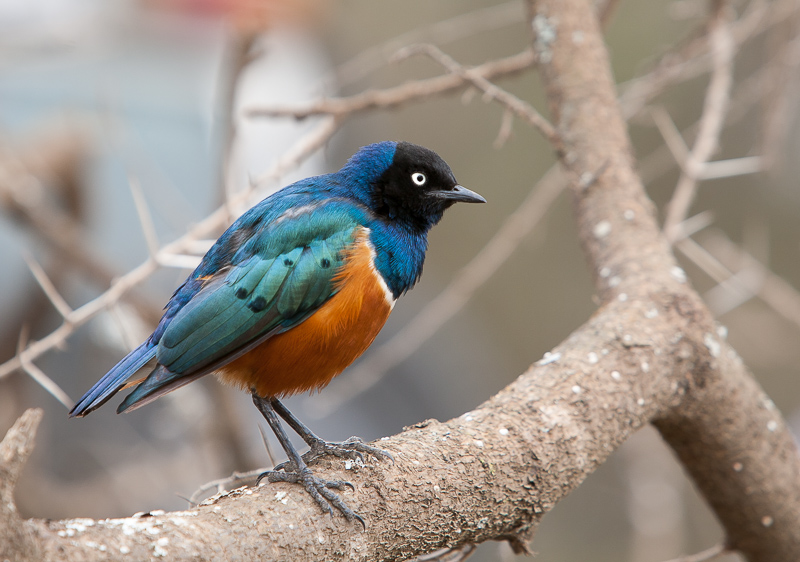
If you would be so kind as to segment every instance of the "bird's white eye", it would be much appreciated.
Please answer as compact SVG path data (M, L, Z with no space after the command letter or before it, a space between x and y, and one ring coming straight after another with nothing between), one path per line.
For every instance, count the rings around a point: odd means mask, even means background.
M416 172L411 175L412 180L416 185L421 186L425 184L427 180L426 176L422 173Z

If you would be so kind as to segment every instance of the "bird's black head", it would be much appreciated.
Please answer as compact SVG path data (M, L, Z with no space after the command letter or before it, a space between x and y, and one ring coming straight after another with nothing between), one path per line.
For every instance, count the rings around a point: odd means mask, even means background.
M457 202L486 202L483 197L459 185L447 163L434 152L426 148L406 142L400 142L396 144L391 162L372 185L370 206L375 213L382 218L407 224L416 230L425 232L440 220L445 209Z

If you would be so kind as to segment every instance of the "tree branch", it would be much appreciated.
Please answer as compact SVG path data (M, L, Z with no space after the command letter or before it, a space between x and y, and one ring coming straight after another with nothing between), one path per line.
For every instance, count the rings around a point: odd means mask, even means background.
M22 522L17 512L13 495L16 483L29 456L33 449L35 435L43 414L41 409L28 409L9 430L0 444L0 560L42 560L39 542L35 540L28 526Z
M344 98L332 98L322 99L307 105L295 107L251 107L246 114L252 117L266 117L287 116L301 119L315 115L346 115L368 109L387 109L394 108L420 98L428 99L435 96L449 93L469 84L469 80L460 74L449 73L429 79L410 82L396 87L383 90L368 90L356 95ZM518 54L486 63L470 69L471 74L488 80L494 78L516 74L532 66L535 61L533 53L527 50Z
M102 560L111 552L130 552L133 559L148 557L159 547L174 560L209 560L222 551L266 559L353 560L401 560L416 554L492 539L510 539L520 550L544 513L556 505L633 432L680 399L689 386L678 377L642 377L641 363L648 361L656 372L685 373L687 353L654 353L656 349L685 348L683 340L672 344L676 327L686 327L694 319L682 317L680 305L666 296L654 305L661 312L653 318L645 304L612 303L553 351L557 361L541 362L479 408L443 424L431 419L379 443L396 457L396 464L373 462L344 471L340 462L326 460L315 467L321 476L352 481L357 489L345 498L369 523L366 531L323 514L302 489L286 484L274 484L220 495L190 511L116 520L27 521L43 548L44 559ZM633 319L628 327L619 326L620 314ZM219 533L219 525L230 526L232 532Z
M588 191L572 187L583 247L596 274L596 285L605 303L619 300L634 305L667 299L686 324L676 324L666 347L656 344L653 359L663 360L663 353L673 353L686 359L682 365L654 367L648 359L643 382L654 377L674 377L673 384L686 392L672 395L671 407L652 416L655 425L676 452L726 530L729 547L742 551L749 560L792 560L800 558L800 469L795 444L773 404L758 386L733 349L717 338L713 318L696 294L684 283L685 275L675 264L666 240L659 235L651 203L647 201L639 178L632 169L630 144L620 112L614 100L614 87L602 38L587 3L582 0L543 0L530 2L533 29L539 29L537 44L541 75L567 152L561 161L579 176L608 161L608 168ZM627 326L636 318L633 307L622 313L617 324ZM613 287L599 274L606 267L621 281ZM543 32L554 40L542 43ZM631 338L641 331L630 329ZM648 314L660 314L658 306ZM578 34L581 42L570 40Z

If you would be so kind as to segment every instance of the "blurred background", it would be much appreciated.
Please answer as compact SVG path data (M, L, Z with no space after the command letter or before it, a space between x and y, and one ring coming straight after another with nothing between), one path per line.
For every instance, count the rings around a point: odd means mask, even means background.
M578 327L595 309L591 277L579 247L568 198L562 194L454 315L405 359L382 373L387 362L372 357L435 299L517 210L554 161L550 146L523 122L506 120L503 109L466 90L385 111L363 112L344 122L327 144L296 168L275 171L286 151L326 124L322 118L251 118L245 108L304 104L325 95L346 95L443 73L430 59L388 60L400 45L432 41L464 65L474 65L522 52L530 42L521 2L478 0L375 2L367 0L3 0L0 4L0 260L0 361L12 360L18 348L58 330L64 321L31 272L40 268L71 309L78 309L149 258L148 232L162 245L177 239L227 201L231 217L275 189L303 176L337 170L359 146L381 140L407 140L433 148L446 159L462 184L486 196L488 205L456 207L433 232L422 282L399 303L372 351L319 395L293 397L287 405L323 437L335 441L356 434L370 441L427 418L449 419L479 405ZM110 307L104 308L24 369L0 371L0 434L28 407L45 408L37 445L17 492L18 507L25 517L124 517L138 511L181 509L203 483L270 464L258 426L263 422L247 396L205 379L123 417L113 413L116 402L84 419L70 420L58 398L75 400L153 328L166 301L221 230L197 239ZM797 103L799 1L732 2L736 14L768 13L738 35L731 109L716 160L748 157L758 173L702 182L691 214L699 213L694 260L677 253L691 280L717 314L729 339L795 429L800 428L800 301L793 287L800 287L800 208ZM659 561L708 548L722 539L719 528L653 429L642 430L545 519L532 545L540 561ZM620 4L607 25L607 39L621 93L669 51L685 57L707 14L705 2L632 0ZM668 115L690 145L709 77L699 62L632 116L631 133L649 193L663 212L681 173L654 123L653 112ZM496 82L543 110L546 106L534 69ZM503 542L481 545L472 561L517 559ZM256 191L244 204L235 198L253 185Z

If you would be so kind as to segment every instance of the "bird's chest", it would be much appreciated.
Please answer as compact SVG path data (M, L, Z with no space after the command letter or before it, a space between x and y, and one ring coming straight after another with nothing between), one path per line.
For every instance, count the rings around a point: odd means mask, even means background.
M251 351L222 368L217 374L222 381L246 389L255 388L259 395L279 397L324 387L367 349L382 328L394 304L394 299L391 292L373 266L374 251L367 238L368 231L361 231L349 250L344 266L333 279L339 288L338 292L302 323L283 333L275 335Z

